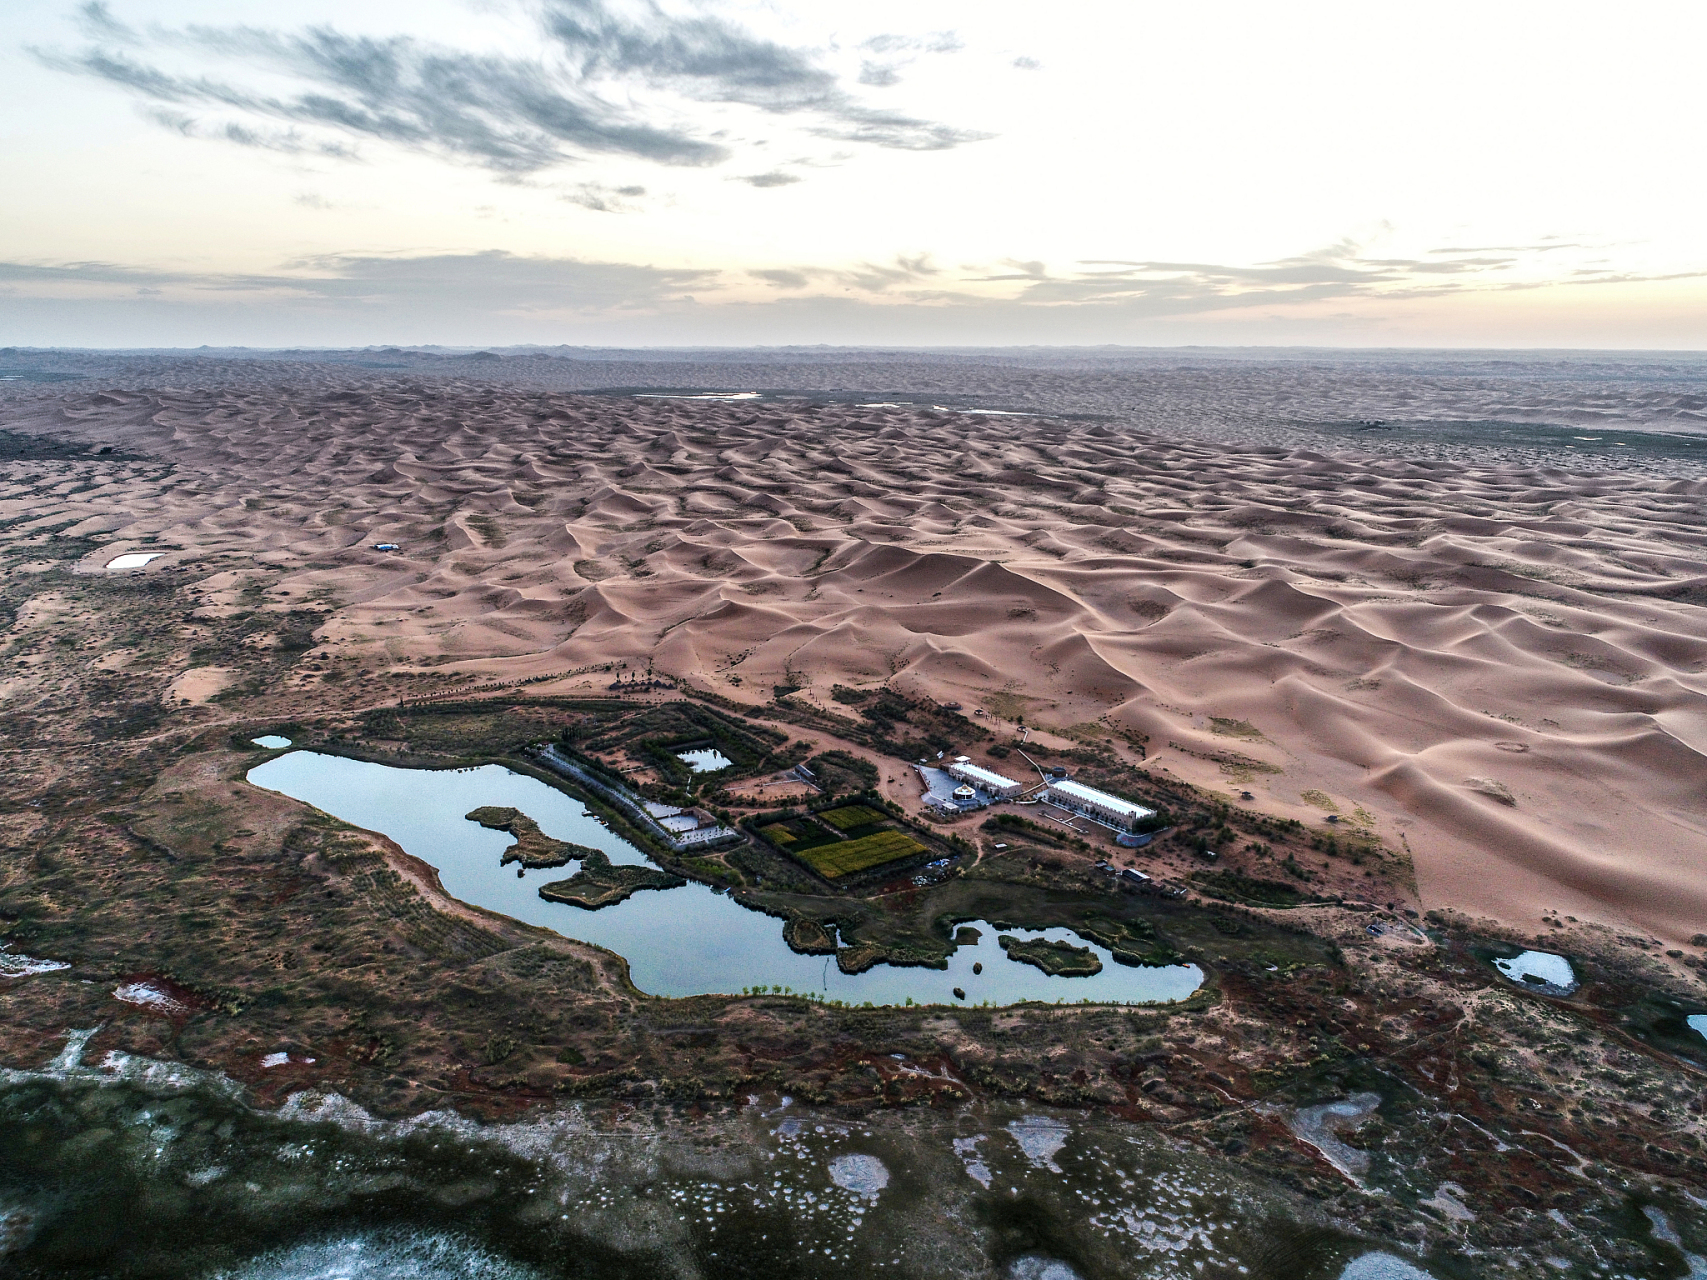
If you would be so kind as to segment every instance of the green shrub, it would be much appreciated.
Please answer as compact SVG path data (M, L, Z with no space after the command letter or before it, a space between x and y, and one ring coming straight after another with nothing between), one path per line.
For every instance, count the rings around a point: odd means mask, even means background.
M829 794L849 794L875 787L879 781L879 771L870 762L844 751L829 751L807 760L806 765L819 785Z

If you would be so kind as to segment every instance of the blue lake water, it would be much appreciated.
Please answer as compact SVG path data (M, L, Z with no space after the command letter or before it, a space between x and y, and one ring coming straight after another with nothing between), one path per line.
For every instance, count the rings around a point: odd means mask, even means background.
M734 763L715 748L704 748L695 750L677 753L677 758L687 763L694 772L713 772L730 766Z
M615 951L628 960L634 985L653 995L737 994L754 987L782 987L852 1004L956 1003L952 988L963 988L968 1004L1037 1001L1145 1003L1183 999L1200 985L1204 975L1196 965L1131 967L1116 963L1108 952L1064 929L1003 931L1019 938L1043 937L1091 947L1105 967L1094 977L1054 977L1006 957L987 922L970 922L982 935L977 943L957 947L946 970L879 965L858 976L842 974L832 957L797 955L782 940L782 923L696 882L673 890L640 892L620 904L593 911L539 898L539 886L573 875L574 867L524 871L498 864L512 837L466 820L468 811L486 805L516 807L551 837L599 848L616 863L646 863L646 856L587 813L580 801L536 779L493 765L448 771L408 769L297 750L251 769L248 781L302 801L354 825L384 834L408 852L435 867L447 892L460 900Z

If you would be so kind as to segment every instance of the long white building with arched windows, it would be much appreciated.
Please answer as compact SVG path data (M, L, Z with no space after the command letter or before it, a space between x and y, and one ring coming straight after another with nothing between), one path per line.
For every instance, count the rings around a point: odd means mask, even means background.
M1155 817L1155 811L1137 803L1081 784L1068 779L1060 779L1049 782L1044 797L1051 803L1118 831L1135 831L1145 820Z
M942 767L952 777L977 789L994 798L1010 799L1022 794L1025 785L972 763L967 756L959 756Z

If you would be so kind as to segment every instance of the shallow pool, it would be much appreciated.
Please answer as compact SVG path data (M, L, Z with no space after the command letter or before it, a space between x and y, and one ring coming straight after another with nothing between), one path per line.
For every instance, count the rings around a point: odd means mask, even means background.
M1130 968L1065 929L1003 931L1091 946L1105 967L1094 977L1058 978L1006 957L987 922L971 922L982 937L955 950L945 971L880 965L860 975L843 975L832 957L797 955L782 940L782 923L700 883L665 891L642 891L619 904L593 912L539 898L540 885L571 876L575 867L518 871L498 864L512 837L465 820L469 810L486 805L515 807L535 820L546 835L601 849L616 863L645 863L645 856L594 818L579 801L536 779L493 765L450 771L413 770L298 750L259 765L247 774L253 784L294 797L360 827L383 833L438 870L446 892L463 901L611 949L627 958L636 987L653 995L684 996L779 987L853 1004L957 1003L952 989L962 987L969 1003L1009 1004L1025 1000L1140 1003L1183 999L1200 985L1204 974L1195 964Z
M106 563L105 568L109 570L126 570L144 567L154 559L158 558L165 553L125 553Z
M714 748L704 748L677 753L677 758L688 764L694 772L714 772L731 766L734 762Z
M1353 1259L1341 1271L1339 1280L1433 1280L1430 1275L1409 1261L1386 1251L1372 1251Z
M1574 972L1568 960L1556 954L1534 951L1525 951L1510 959L1497 958L1492 962L1506 977L1520 984L1534 986L1540 985L1565 990L1573 989L1576 985Z
M271 750L277 750L291 746L291 739L280 735L264 735L251 739L252 744Z

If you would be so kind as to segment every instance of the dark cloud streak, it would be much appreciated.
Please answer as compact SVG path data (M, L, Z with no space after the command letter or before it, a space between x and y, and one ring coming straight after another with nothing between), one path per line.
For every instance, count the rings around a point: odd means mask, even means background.
M545 38L539 58L472 53L428 45L407 36L355 37L318 26L292 35L253 27L196 27L143 34L117 21L103 3L90 3L81 13L93 43L77 52L35 51L48 66L111 83L172 114L164 121L188 135L221 137L245 145L349 154L341 144L308 141L256 127L257 119L422 150L514 175L527 174L589 154L625 156L668 165L708 166L729 158L730 147L663 112L614 102L638 85L673 93L695 102L744 106L775 115L798 116L815 135L893 149L942 150L987 136L862 104L808 51L766 40L713 16L675 17L652 5L621 14L601 0L546 0L539 13ZM143 59L147 49L231 64L233 77L176 73ZM243 86L255 71L299 82L295 91L265 92ZM205 126L189 113L198 109L235 113L242 119Z

